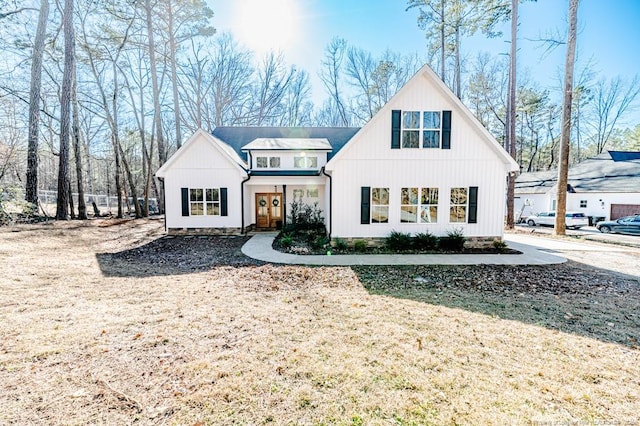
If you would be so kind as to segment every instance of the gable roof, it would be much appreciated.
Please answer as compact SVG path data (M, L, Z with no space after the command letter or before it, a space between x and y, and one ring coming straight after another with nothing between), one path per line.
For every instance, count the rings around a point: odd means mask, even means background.
M239 157L246 161L246 152L242 152L242 148L256 139L263 138L279 139L286 138L299 138L312 139L323 138L327 140L332 149L327 158L332 158L357 132L360 128L346 127L235 127L228 127L222 126L214 128L212 135L223 141L235 150Z
M508 171L513 172L519 170L519 166L515 160L510 156L490 133L461 101L446 85L435 73L427 63L423 67L418 70L414 76L410 78L400 90L382 107L365 126L382 117L390 117L389 113L396 98L403 92L408 91L420 79L425 78L434 85L457 110L462 113L479 135L508 167ZM330 170L335 162L344 154L355 141L355 136L343 149L328 162L326 168Z
M182 146L179 150L174 153L157 171L155 175L160 178L164 178L168 170L189 148L199 137L203 137L208 142L216 149L229 161L238 168L238 170L246 174L247 166L246 164L233 148L219 139L199 128Z
M568 184L577 192L640 192L640 152L631 152L611 151L586 160L570 168L568 178ZM558 172L548 171L547 172L523 173L516 180L516 193L545 193L556 186Z
M258 138L241 148L243 151L254 150L326 150L331 151L332 147L326 138Z

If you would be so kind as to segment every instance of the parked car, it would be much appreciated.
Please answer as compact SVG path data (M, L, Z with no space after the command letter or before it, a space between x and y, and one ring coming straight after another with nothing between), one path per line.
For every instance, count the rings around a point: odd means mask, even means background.
M540 212L535 215L528 217L526 223L530 226L542 225L555 226L556 212ZM578 229L589 224L588 217L584 213L576 212L567 212L565 222L567 228L571 228Z
M615 233L636 234L640 235L640 215L634 215L620 218L616 220L608 221L604 221L597 223L596 227L600 232L605 233Z

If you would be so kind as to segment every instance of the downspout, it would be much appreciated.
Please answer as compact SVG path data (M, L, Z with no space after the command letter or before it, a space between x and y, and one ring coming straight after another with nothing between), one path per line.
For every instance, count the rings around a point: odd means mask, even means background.
M241 184L241 234L244 235L245 233L245 228L244 207L244 184L251 179L251 175L249 171L247 171L247 178L242 181Z
M164 178L158 177L156 178L161 182L162 186L162 191L164 210L164 224L165 232L168 232L167 225L167 220L166 195L166 189L164 183Z
M329 236L329 240L331 240L332 230L332 225L333 221L332 218L333 214L332 203L332 176L326 173L324 165L321 169L321 173L327 177L328 177L329 181L329 231L328 229Z

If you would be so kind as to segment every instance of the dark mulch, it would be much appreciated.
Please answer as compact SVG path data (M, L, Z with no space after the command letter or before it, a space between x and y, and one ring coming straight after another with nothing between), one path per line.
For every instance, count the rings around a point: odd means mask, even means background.
M257 265L263 265L264 262L247 257L241 251L241 247L247 242L250 237L229 236L164 236L141 246L113 253L98 254L98 259L103 270L108 275L121 276L127 271L126 275L156 275L179 274L203 271L211 269L217 266L232 266L237 267ZM127 264L127 269L117 267L122 262Z

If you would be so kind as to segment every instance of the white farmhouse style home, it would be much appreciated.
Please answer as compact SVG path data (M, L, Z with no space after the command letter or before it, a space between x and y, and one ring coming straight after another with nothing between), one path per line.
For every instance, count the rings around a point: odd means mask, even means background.
M519 169L516 163L429 67L425 66L362 128L344 128L218 127L210 134L199 129L155 174L165 183L166 227L169 232L243 233L252 229L276 229L286 223L291 203L300 200L307 204L316 204L323 212L327 229L332 238L383 238L393 231L442 235L454 230L462 230L467 238L483 241L502 237L505 206L506 175Z

